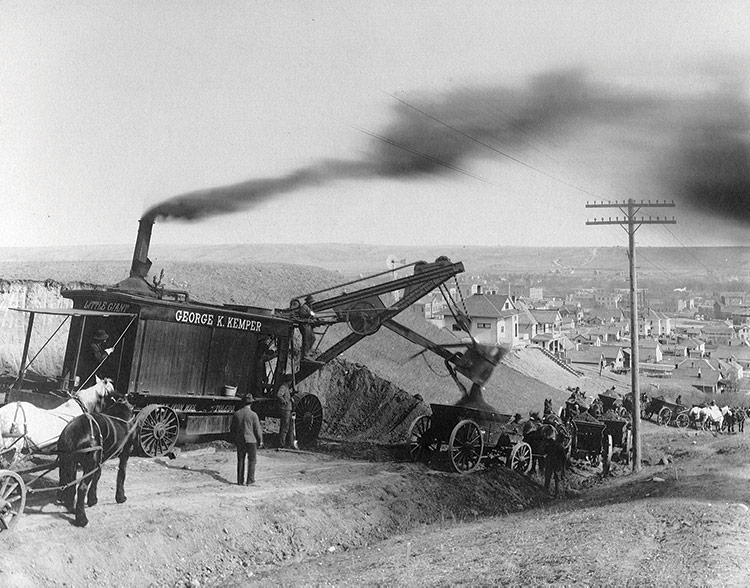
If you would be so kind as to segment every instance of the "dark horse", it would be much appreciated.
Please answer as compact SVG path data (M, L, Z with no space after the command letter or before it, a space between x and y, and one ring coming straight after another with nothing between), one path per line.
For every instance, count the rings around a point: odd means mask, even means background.
M88 497L88 506L92 507L98 502L97 487L101 472L102 463L113 457L119 457L119 464L115 498L117 503L123 503L127 500L124 488L127 464L132 450L136 429L134 425L132 408L127 402L115 402L102 413L88 413L77 417L65 426L57 443L60 456L59 472L62 501L69 511L76 513L75 524L82 527L89 523L85 511L85 501ZM74 485L79 467L82 469L84 478Z

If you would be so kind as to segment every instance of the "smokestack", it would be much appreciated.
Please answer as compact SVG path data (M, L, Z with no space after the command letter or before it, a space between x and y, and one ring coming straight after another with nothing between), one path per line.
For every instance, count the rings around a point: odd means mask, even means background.
M130 278L146 278L152 264L148 257L153 224L153 220L145 218L139 219L139 227L134 250L130 273Z
M147 276L152 264L148 258L151 236L154 222L152 218L145 217L139 220L139 229L137 235L131 266L129 277L115 285L115 289L130 291L148 295L155 296L154 292L148 284L146 280Z

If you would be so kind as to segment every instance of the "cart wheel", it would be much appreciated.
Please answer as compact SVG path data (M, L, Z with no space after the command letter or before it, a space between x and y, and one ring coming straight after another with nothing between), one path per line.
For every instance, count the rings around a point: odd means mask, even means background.
M149 457L157 457L165 454L172 450L176 443L179 431L179 421L176 412L168 406L160 405L148 405L137 415L140 423L137 435L137 447L140 452Z
M0 470L0 531L12 529L23 512L25 506L26 494L26 488L22 479L17 473L7 470Z
M616 414L621 417L624 418L630 419L631 415L630 416L630 412L627 408L623 407L621 407L617 410Z
M455 470L460 473L467 473L472 471L478 467L482 456L484 442L479 427L472 420L462 420L452 430L449 442L449 450L451 462Z
M672 412L668 407L663 407L659 412L657 416L657 422L659 425L666 426L670 423L672 416Z
M412 460L417 462L422 461L429 461L433 454L439 450L439 444L437 439L435 439L431 429L431 417L428 415L422 415L414 420L409 429L409 451Z
M602 470L604 475L609 474L611 466L612 457L613 451L613 441L611 435L607 435L603 438L602 457Z
M690 422L688 413L684 412L678 414L675 418L676 425L680 428L687 428Z
M513 446L508 459L508 464L511 469L517 472L525 475L530 472L533 464L533 458L531 446L525 442L521 442Z
M632 445L632 432L628 429L625 436L624 446L622 452L624 459L625 464L630 464L632 459L633 446Z
M312 394L305 394L299 398L294 408L295 414L295 428L296 438L300 445L309 447L315 444L322 425L323 415L323 410L320 401L316 395Z

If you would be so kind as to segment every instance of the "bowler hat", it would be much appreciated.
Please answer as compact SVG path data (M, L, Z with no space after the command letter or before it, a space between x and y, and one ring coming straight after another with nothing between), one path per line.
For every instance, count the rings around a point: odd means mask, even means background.
M93 338L96 341L102 341L106 340L110 337L109 336L105 330L101 329L97 330Z

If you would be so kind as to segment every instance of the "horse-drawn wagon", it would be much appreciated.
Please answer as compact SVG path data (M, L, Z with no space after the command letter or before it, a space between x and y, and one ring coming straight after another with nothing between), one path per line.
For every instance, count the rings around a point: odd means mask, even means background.
M602 412L606 412L611 411L622 417L627 417L631 414L629 410L625 405L624 398L613 390L609 390L604 393L601 393L597 396L602 404Z
M136 432L142 424L144 413L134 417L131 405L114 395L114 388L111 381L98 379L94 386L80 391L73 397L56 408L45 410L27 402L14 402L0 406L0 531L12 529L24 511L27 494L47 492L60 492L68 497L66 504L71 511L75 501L70 499L70 492L77 492L74 488L83 482L83 495L89 493L89 503L96 502L96 482L99 476L101 463L113 457L120 457L120 468L123 473L132 448ZM37 482L59 468L60 472L60 486L38 486ZM85 525L84 500L78 496L76 523ZM117 486L118 502L124 502L124 475L118 475ZM77 465L79 459L86 459L83 475L77 478ZM62 463L74 463L64 471Z
M605 433L611 441L607 441L610 443L612 450L619 449L619 459L626 464L631 462L633 446L632 438L631 421L618 415L613 418L609 418L606 412L599 420L606 425Z
M467 473L476 469L483 460L500 459L507 467L525 475L531 470L533 458L531 446L523 440L523 434L511 421L513 416L466 406L431 404L432 414L417 417L409 429L409 448L412 459L416 461L427 461L441 451L446 445L452 467L459 473Z
M645 418L650 420L651 416L656 415L658 424L664 426L672 424L680 428L686 428L690 424L689 411L688 407L678 403L668 401L661 396L656 398L651 398L645 410Z
M613 440L607 429L607 424L591 417L587 419L581 418L574 418L570 422L572 442L571 447L571 458L586 459L593 465L597 466L602 463L603 471L607 473L610 467L613 449Z

